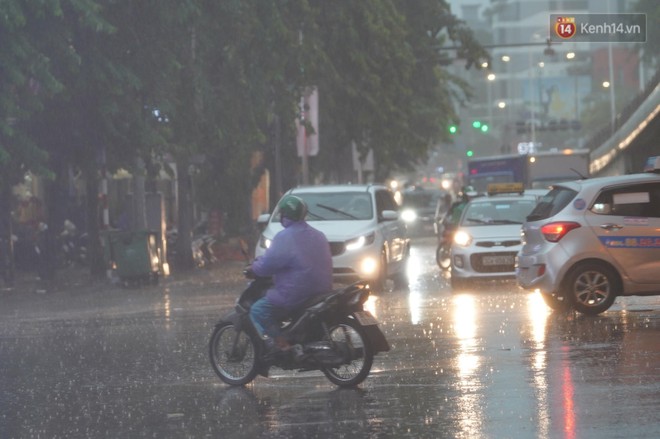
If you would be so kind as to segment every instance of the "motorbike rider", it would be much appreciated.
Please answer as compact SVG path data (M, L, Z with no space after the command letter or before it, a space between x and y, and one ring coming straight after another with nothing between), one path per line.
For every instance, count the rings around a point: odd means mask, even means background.
M304 220L307 213L307 206L301 198L289 194L281 200L278 206L280 214L280 221L284 229L277 234L265 254L253 261L250 269L256 276L273 278L273 285L267 292L265 296L253 304L250 310L250 316L260 334L270 348L285 351L291 348L289 342L281 335L280 324L287 316L310 298L331 291L332 287L332 259L329 242L323 233L312 227Z

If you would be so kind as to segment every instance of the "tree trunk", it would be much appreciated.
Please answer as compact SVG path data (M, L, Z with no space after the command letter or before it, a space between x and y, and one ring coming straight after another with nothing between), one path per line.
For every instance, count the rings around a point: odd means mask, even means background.
M178 209L178 233L176 245L176 253L177 257L176 264L179 269L187 270L194 268L194 262L192 252L193 209L192 190L192 182L189 170L190 162L186 159L179 159L177 163Z
M0 269L3 276L5 285L11 287L14 285L15 272L12 233L11 202L12 199L11 188L8 184L0 183Z
M88 230L88 258L92 277L99 278L105 276L106 268L106 262L104 258L103 248L101 245L100 226L100 215L98 198L99 184L96 169L86 171L86 210Z

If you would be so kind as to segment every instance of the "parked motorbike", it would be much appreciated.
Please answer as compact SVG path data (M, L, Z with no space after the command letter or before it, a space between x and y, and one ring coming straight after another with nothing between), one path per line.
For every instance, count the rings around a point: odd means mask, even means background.
M206 234L195 237L192 241L192 252L195 263L198 268L202 268L210 266L216 263L217 259L213 251L213 247L216 242L216 238L209 234Z
M341 387L356 386L365 380L370 371L375 353L389 351L389 345L376 320L363 306L370 294L369 285L364 281L359 281L346 287L312 299L283 324L282 333L294 347L288 351L269 351L265 341L260 337L249 316L249 310L253 303L263 296L271 283L271 279L255 277L237 300L235 309L219 320L211 335L209 348L212 367L223 382L237 386L248 384L259 374L267 378L271 367L302 372L319 370L334 384Z
M191 248L193 260L196 267L199 268L209 267L217 262L217 258L213 252L213 247L216 243L216 238L209 234L196 234L191 241ZM167 247L167 258L171 261L175 261L177 257L177 247L178 233L177 229L171 229L166 231Z
M87 233L80 233L74 223L69 220L65 220L64 223L63 228L58 237L58 244L60 252L59 262L63 266L79 265L83 266L87 264Z

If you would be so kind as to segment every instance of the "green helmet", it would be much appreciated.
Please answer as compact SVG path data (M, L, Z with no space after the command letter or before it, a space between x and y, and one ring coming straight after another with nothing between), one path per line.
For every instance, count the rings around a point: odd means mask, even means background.
M291 195L287 195L280 201L278 205L281 216L288 218L294 221L298 221L303 220L307 213L307 207L304 201L300 198L296 196Z

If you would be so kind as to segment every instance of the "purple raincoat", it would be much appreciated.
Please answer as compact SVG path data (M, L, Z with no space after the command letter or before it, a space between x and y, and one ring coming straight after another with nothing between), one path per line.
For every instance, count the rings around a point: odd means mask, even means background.
M284 221L285 228L276 235L266 253L254 261L252 265L253 272L259 276L273 276L274 286L268 290L266 297L275 306L290 309L294 309L313 296L328 292L332 289L332 258L329 244L324 234L303 221Z

